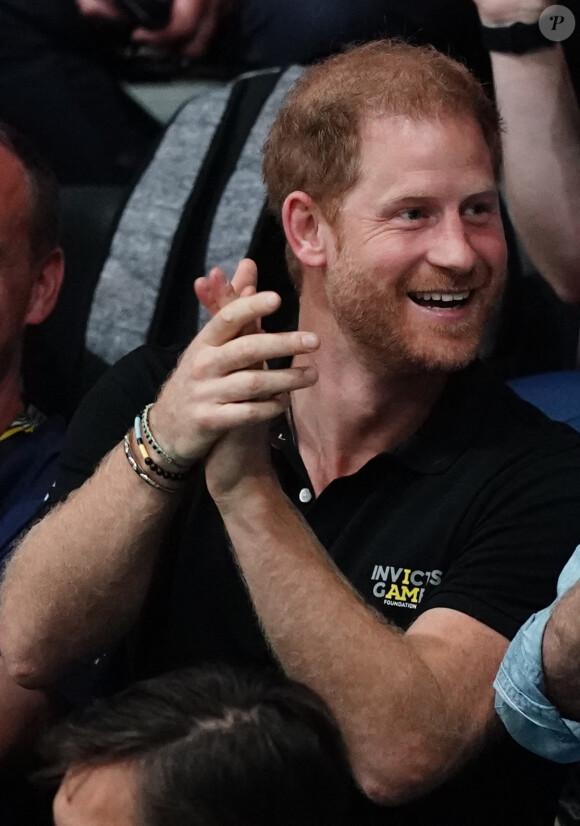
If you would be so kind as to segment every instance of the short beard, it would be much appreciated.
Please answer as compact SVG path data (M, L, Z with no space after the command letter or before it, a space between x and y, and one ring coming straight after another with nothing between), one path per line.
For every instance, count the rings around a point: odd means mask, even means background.
M392 323L399 308L376 290L368 290L369 279L366 273L355 267L343 248L339 266L335 268L331 279L327 284L327 297L330 308L339 327L348 339L353 342L359 359L375 372L410 374L429 372L453 372L466 368L477 356L486 326L495 304L501 293L501 286L497 291L498 295L490 295L490 307L483 317L458 324L450 330L447 325L440 325L440 339L437 347L438 325L433 321L428 329L427 341L422 343L420 335L410 340L404 329Z

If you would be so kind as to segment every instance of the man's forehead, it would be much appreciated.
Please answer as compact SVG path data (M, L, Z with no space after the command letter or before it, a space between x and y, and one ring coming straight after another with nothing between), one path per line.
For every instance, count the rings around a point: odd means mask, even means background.
M30 184L28 175L23 164L17 156L13 154L11 150L0 144L0 195L3 199L9 197L16 200L11 205L15 207L20 204L28 206L30 195Z
M27 177L25 168L22 162L10 148L0 143L0 167L5 175L3 173L2 180L5 176L17 181L26 181Z
M366 119L361 128L361 162L363 170L371 176L387 173L392 182L408 177L416 177L416 182L411 182L414 188L420 182L423 172L436 173L439 168L448 171L455 161L464 169L472 168L475 189L487 190L495 188L491 153L479 124L473 117L466 115L451 115L440 118L417 119L400 115L377 115Z
M22 232L28 234L29 230L33 200L32 187L29 177L23 164L11 151L4 146L0 145L0 244L5 245L9 243L11 238L21 237Z
M377 111L370 114L362 120L360 129L362 141L380 138L403 139L411 135L428 137L435 131L446 130L449 134L456 133L465 133L466 128L470 136L477 134L483 142L484 138L481 127L475 117L467 113L443 112L431 116L417 117L406 114L394 114Z

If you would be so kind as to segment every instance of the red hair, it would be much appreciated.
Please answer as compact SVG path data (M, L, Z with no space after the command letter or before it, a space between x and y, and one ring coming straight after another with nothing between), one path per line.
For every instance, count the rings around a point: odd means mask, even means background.
M279 112L264 148L263 172L271 207L280 216L285 197L294 190L306 191L323 209L330 221L335 217L340 200L357 181L360 171L360 143L363 122L371 118L385 116L405 116L419 121L449 117L471 117L478 123L490 152L494 171L498 178L501 165L500 119L496 107L481 85L466 67L429 46L414 46L398 41L380 40L353 48L309 68L291 91Z

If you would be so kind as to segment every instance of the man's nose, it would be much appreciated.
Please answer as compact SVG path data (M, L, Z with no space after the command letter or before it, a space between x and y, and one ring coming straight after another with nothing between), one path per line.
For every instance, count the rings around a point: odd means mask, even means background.
M431 242L427 256L429 262L434 266L460 274L469 272L474 266L478 257L470 242L468 232L459 214L446 217L433 228Z

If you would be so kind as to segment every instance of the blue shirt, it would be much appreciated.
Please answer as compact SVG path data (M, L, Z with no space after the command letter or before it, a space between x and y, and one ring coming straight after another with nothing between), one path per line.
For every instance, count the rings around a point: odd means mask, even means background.
M64 422L60 417L54 417L25 428L17 428L18 432L10 435L9 430L2 434L5 438L0 441L0 570L4 560L11 550L15 541L23 530L29 525L42 506L46 495L54 480L57 472L59 455L65 429Z
M580 546L578 546L559 577L557 589L558 598L550 606L535 614L524 624L512 641L503 660L494 684L496 691L495 707L508 731L516 741L536 754L558 762L574 762L580 760L580 723L563 718L555 707L543 694L542 643L545 627L556 603L563 594L580 579Z

